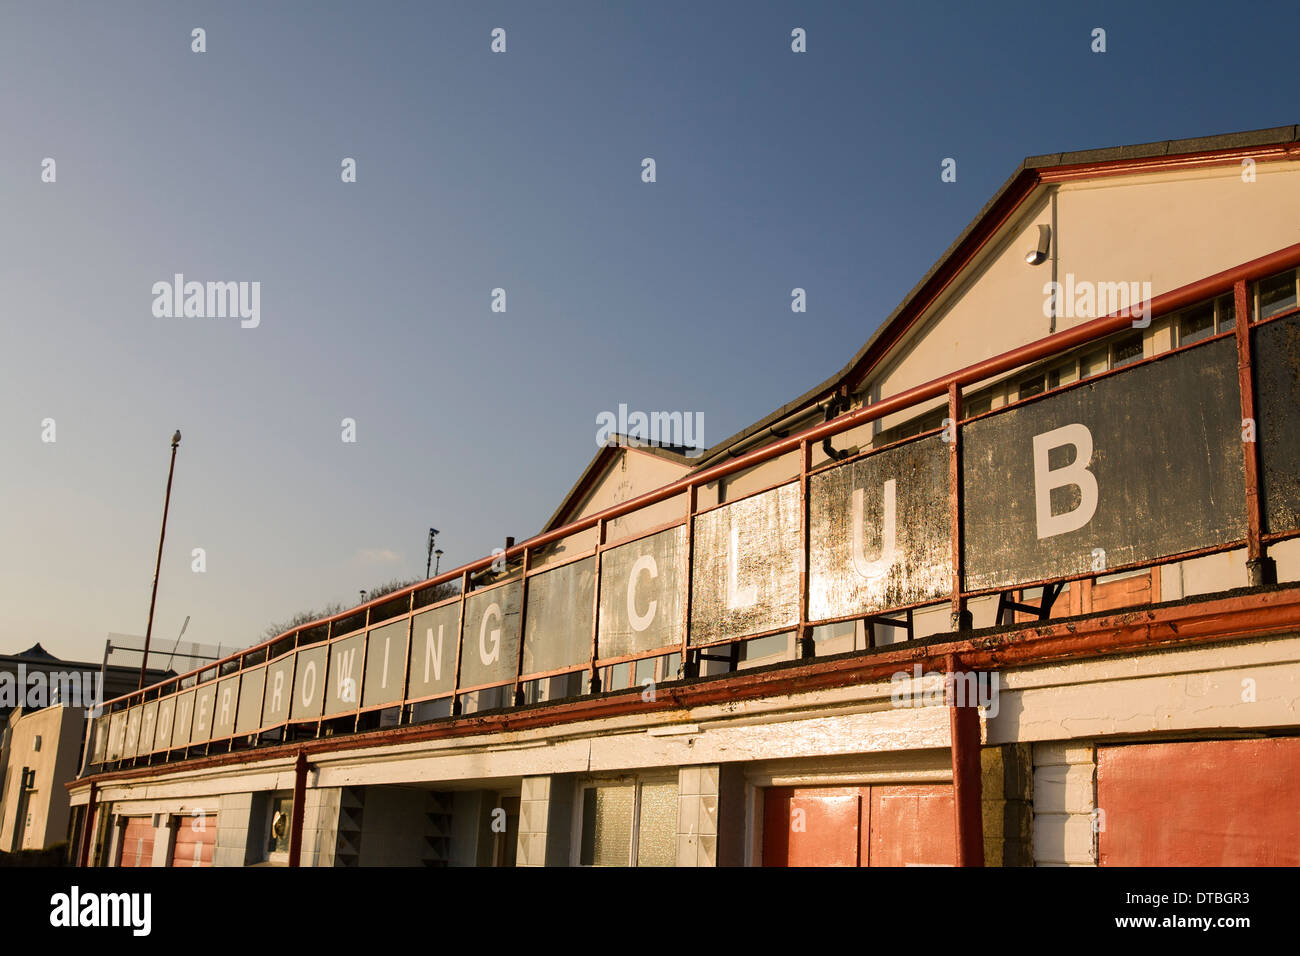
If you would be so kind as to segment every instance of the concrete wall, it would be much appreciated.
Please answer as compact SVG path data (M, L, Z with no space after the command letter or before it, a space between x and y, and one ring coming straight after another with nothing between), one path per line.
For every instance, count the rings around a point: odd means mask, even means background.
M522 782L516 866L565 866L569 864L575 787L575 778L571 775L542 775L524 778Z
M359 866L421 866L424 858L425 813L428 802L428 792L423 789L391 787L372 787L366 789L364 800L364 822L359 861Z
M0 849L41 849L66 840L70 817L69 795L64 784L74 779L78 768L77 759L85 723L84 712L78 708L55 706L24 714L15 714L11 723L4 776L3 815L0 819ZM20 799L22 768L35 770L34 789ZM17 815L24 810L22 819Z

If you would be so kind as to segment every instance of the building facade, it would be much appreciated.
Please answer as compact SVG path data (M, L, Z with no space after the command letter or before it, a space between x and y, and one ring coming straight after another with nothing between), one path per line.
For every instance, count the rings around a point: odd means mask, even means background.
M634 434L602 448L541 533L498 554L113 702L93 730L89 772L69 786L81 861L88 865L1300 865L1300 462L1292 438L1300 408L1300 215L1300 137L1288 128L1028 159L843 370L740 433L701 453L643 445Z

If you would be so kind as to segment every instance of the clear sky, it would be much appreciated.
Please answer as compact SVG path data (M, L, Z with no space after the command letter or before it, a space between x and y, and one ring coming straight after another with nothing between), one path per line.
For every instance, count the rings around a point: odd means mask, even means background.
M1294 50L1300 18L1294 4L581 2L467 3L0 2L0 652L16 652L37 641L62 658L98 659L107 632L144 633L172 430L183 429L154 632L168 647L188 614L187 640L246 646L270 623L393 578L422 575L427 527L438 526L445 570L536 532L595 453L596 415L619 408L702 412L706 445L740 430L836 371L859 348L1026 155L1271 127L1297 122ZM260 325L242 329L238 318L155 317L153 283L186 280L260 282ZM791 288L807 289L807 314L791 314ZM957 159L957 183L940 182L943 158ZM793 28L807 30L807 53L791 52ZM1106 53L1091 52L1093 27L1106 29ZM341 182L343 158L356 159L357 182ZM657 182L642 183L642 158L655 159ZM206 29L206 53L191 51L193 28ZM495 27L506 30L506 53L490 52ZM506 312L491 312L492 289L506 290ZM342 442L342 419L356 419L356 442ZM206 572L192 572L192 549L205 549ZM43 159L55 159L55 182L42 182Z

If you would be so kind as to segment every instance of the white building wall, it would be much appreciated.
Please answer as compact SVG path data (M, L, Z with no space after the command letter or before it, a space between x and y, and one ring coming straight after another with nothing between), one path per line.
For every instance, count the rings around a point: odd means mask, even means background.
M1096 866L1096 841L1094 830L1095 790L1095 748L1090 745L1053 742L1034 745L1033 820L1033 836L1034 864L1041 866Z

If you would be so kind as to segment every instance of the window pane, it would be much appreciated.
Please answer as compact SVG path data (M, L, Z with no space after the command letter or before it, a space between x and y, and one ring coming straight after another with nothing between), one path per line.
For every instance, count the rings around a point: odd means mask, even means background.
M582 830L581 864L585 866L629 866L630 856L635 787L627 786L589 787L584 792Z
M1097 374L1107 369L1107 353L1104 349L1085 356L1081 361L1081 375L1085 378L1089 376Z
M1218 314L1218 331L1225 331L1235 326L1235 297L1231 295L1223 295L1217 300Z
M1214 303L1206 303L1186 310L1179 318L1179 345L1186 345L1211 335L1214 331Z
M987 391L968 399L963 396L963 413L965 417L969 417L990 411L992 406L992 393Z
M1262 280L1258 283L1259 303L1259 319L1267 318L1295 308L1297 302L1294 270L1281 275Z
M1023 399L1044 392L1044 381L1041 375L1021 382L1019 386L1019 391L1018 398Z
M1143 354L1142 338L1141 333L1135 333L1115 343L1112 347L1112 368L1117 368L1141 359Z
M678 793L676 782L668 782L657 784L643 784L641 790L641 803L638 833L638 866L674 866L676 858Z

